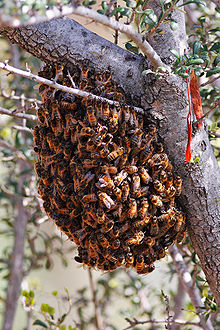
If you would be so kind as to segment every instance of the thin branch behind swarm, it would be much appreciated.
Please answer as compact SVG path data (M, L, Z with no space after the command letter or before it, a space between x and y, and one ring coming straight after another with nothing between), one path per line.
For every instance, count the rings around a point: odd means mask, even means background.
M67 93L79 96L85 98L89 98L103 102L107 102L111 105L120 105L120 103L116 101L112 101L112 100L95 95L82 90L61 85L55 82L33 74L29 71L26 71L15 68L9 65L8 66L7 60L5 63L1 62L0 63L0 68L2 69L10 72L24 77L34 81L37 82L44 84ZM143 109L136 107L132 107L135 111L144 114L144 113ZM4 109L0 107L0 110L4 111ZM20 116L21 119L26 117L22 117ZM28 116L32 116L30 115L25 115ZM27 119L32 119L30 118L26 118ZM6 113L4 114L8 114L10 113ZM18 113L17 116L19 115Z

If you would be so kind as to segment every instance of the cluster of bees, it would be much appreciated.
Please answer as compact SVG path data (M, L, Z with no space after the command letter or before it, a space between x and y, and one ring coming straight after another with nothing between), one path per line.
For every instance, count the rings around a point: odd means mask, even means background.
M176 206L175 197L180 195L182 182L179 176L173 177L172 167L162 145L158 140L155 126L151 124L145 125L143 116L135 112L133 108L126 105L125 97L112 80L110 72L93 74L84 63L81 68L70 73L60 65L55 68L46 66L39 74L44 77L52 79L66 86L73 86L111 100L118 101L118 105L111 105L107 102L86 98L82 98L50 88L42 83L39 88L43 103L38 110L39 123L34 130L35 151L38 155L35 169L39 177L38 191L42 198L44 208L48 216L55 221L56 225L78 246L78 254L75 258L76 261L93 268L109 271L121 266L134 268L139 274L146 274L154 270L154 262L165 256L165 249L175 241L179 242L183 239L185 231L185 219L183 214Z

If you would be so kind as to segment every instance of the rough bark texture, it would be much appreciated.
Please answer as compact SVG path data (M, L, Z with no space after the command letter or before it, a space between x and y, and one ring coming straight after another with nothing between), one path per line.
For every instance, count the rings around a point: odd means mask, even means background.
M187 215L188 229L193 246L201 261L202 267L218 304L220 307L220 204L217 200L220 190L220 171L205 130L196 131L192 140L192 157L198 156L202 152L200 163L185 163L185 152L187 140L186 117L188 110L188 105L186 93L186 84L184 80L175 76L170 76L160 80L156 80L153 75L147 75L144 79L141 74L144 68L148 67L149 63L144 61L142 56L137 57L101 38L70 19L57 19L49 22L27 27L20 29L9 29L0 31L7 38L32 54L46 62L52 61L68 63L68 65L80 63L85 59L89 59L90 65L98 71L105 69L110 66L114 79L124 90L135 105L143 107L151 120L157 123L159 130L159 134L165 145L176 172L183 178L183 192L180 199L180 203ZM168 51L169 47L179 50L180 40L185 44L184 20L182 14L177 12L175 17L179 22L179 30L175 31L175 35L168 29L160 38L156 37L151 39L151 44L166 63L171 63L171 57Z

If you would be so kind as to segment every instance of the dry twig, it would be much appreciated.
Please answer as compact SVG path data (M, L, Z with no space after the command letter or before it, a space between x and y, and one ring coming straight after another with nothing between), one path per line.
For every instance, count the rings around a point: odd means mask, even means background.
M109 100L109 99L98 96L79 89L72 88L65 86L59 84L54 81L46 79L42 77L33 74L29 71L26 71L15 68L9 65L7 61L3 62L0 62L0 68L7 71L24 77L39 83L47 85L55 89L61 90L61 91L81 97L85 98L89 98L103 102L107 102L111 105L120 105L120 103L116 101ZM144 114L144 113L143 109L137 107L133 107L134 110L139 113ZM24 117L18 116L21 118L31 119L28 117ZM0 112L2 108L0 107ZM30 115L25 115L28 116L32 116ZM9 113L4 113L7 114Z

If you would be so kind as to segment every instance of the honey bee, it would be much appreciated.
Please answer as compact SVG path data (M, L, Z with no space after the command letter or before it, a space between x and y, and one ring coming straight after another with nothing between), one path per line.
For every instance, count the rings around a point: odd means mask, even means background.
M126 152L126 154L129 154L131 151L131 145L129 137L125 136L124 139L124 145L125 147L124 148Z
M153 163L152 165L152 160L150 159L153 153L153 148L148 146L145 146L141 152L140 156L141 164L143 165L150 161L150 165L152 168Z
M41 177L41 173L43 169L43 168L40 162L36 162L35 165L35 170L38 176Z
M161 182L157 180L155 180L153 184L154 186L154 188L159 195L162 195L163 194L165 190Z
M110 124L113 126L117 126L118 124L118 114L115 108L113 110L112 117L110 119Z
M177 243L181 243L184 239L185 241L186 236L186 232L184 231L182 232L177 233L176 240Z
M76 103L72 103L65 101L61 101L60 106L60 108L66 111L75 111L77 107L77 104Z
M182 181L180 177L181 176L177 176L174 180L174 185L176 189L176 196L180 196L182 188Z
M100 117L103 121L107 121L109 119L110 115L110 111L108 102L104 102L103 101L102 106Z
M83 196L82 201L82 202L87 204L88 203L93 203L97 201L98 200L96 194L94 193L90 193L92 194L85 195Z
M120 246L120 240L119 239L115 239L112 243L111 246L113 250L115 250L119 248Z
M138 148L140 148L141 144L141 136L143 135L143 131L139 128L138 128L131 137L131 140L133 147Z
M87 80L88 76L88 73L89 69L87 65L85 64L84 63L81 67L81 71L80 78L81 81L86 80Z
M56 67L56 71L55 82L58 82L59 83L63 81L63 72L64 66L60 64L57 64Z
M107 239L105 237L101 232L98 232L96 235L96 237L99 243L103 248L107 249L109 247L109 243Z
M104 256L107 260L108 258L108 262L109 260L113 265L116 264L117 260L117 258L113 255L112 255L111 251L106 250ZM116 269L114 268L110 268L108 270L112 269L111 270Z
M83 162L83 164L86 170L87 169L94 168L94 167L98 167L100 163L99 161L95 160L85 159Z
M118 229L115 225L112 230L108 233L111 237L116 238L119 236L120 232L119 227Z
M92 136L96 133L95 132L92 128L88 127L83 127L81 130L79 135L81 136L79 137L88 136Z
M85 177L81 180L80 185L81 187L85 189L89 184L90 182L91 184L91 181L95 178L95 174L94 174L90 171L86 173Z
M105 187L109 189L113 189L115 186L114 182L113 181L109 175L103 174L99 179L100 185L101 183L101 188L105 188Z
M167 178L165 186L167 190L168 188L169 190L169 186L170 188L173 184L173 177L172 172L167 172Z
M137 271L138 272L139 272L143 269L144 265L144 256L140 254L138 255L137 255L136 259L136 263L135 267Z
M123 253L121 253L117 255L117 261L115 265L117 267L118 267L122 266L125 262L125 258Z
M110 153L106 158L109 162L113 161L114 160L118 157L122 155L124 151L124 148L122 147L120 147Z
M128 165L130 166L126 166L125 169L128 174L133 174L137 172L138 172L138 170L137 166L136 166Z
M112 229L114 225L114 221L110 220L106 222L105 222L103 227L101 229L102 234L103 233L107 233L108 232Z
M156 195L152 195L151 198L151 203L156 207L161 208L163 207L163 203L160 197Z
M131 218L131 219L135 217L137 217L137 203L135 199L130 199L130 201L128 205L128 211L125 213L127 213L127 217Z
M67 128L71 130L74 130L78 122L73 116L71 113L69 113L65 115L66 125L67 123Z
M175 197L174 196L176 193L176 188L174 186L170 186L166 191L166 196L169 198Z
M110 174L116 174L117 172L117 167L113 166L111 166L103 165L101 168L101 172L103 173L107 173L106 172Z
M178 212L176 216L176 222L174 228L174 229L176 232L180 232L183 226L184 228L185 224L185 219L184 215L180 212Z
M119 161L118 166L119 168L123 168L127 162L128 158L128 154L124 153L123 153L120 158Z
M148 199L147 198L143 198L142 202L141 203L141 207L138 211L138 214L142 220L146 215L149 207Z
M140 177L136 172L132 177L132 189L133 193L136 193L140 188Z
M127 239L126 240L126 244L131 245L139 245L144 238L144 233L141 231L137 232L133 233L135 234L129 234L129 238Z
M152 180L146 169L143 167L142 166L139 170L139 173L142 180L144 184L148 184L151 180L152 182Z
M113 193L115 194L117 201L120 201L122 196L122 190L120 188L116 187L113 189Z
M160 180L163 185L166 181L167 179L167 174L163 169L160 173Z
M157 217L153 217L153 218L150 225L150 235L152 236L156 236L159 232L159 228L158 224Z
M96 214L96 220L98 224L103 224L105 220L106 217L105 216L104 210L102 208L98 208Z
M70 219L74 219L78 217L80 214L78 209L73 209L70 214Z
M123 181L127 178L128 174L126 171L122 170L118 175L114 177L114 183L116 186L120 186Z
M121 186L122 192L122 202L125 202L128 198L130 192L130 188L128 183L127 181L123 181Z
M95 114L95 110L92 106L88 106L90 107L87 107L87 114L90 127L91 126L96 126L97 124L97 120Z
M59 177L55 177L57 178L54 178L54 184L59 191L64 195L68 195L69 191L69 189L67 187Z
M103 139L103 143L105 143L107 145L112 141L113 137L113 135L109 133L107 133Z
M39 146L40 146L41 143L41 139L40 130L39 126L35 126L33 133L34 139L35 144Z
M150 265L146 266L146 264L141 270L137 271L138 273L138 274L142 275L147 274L153 271L154 271L155 267L154 265Z
M103 192L99 192L98 195L98 196L100 200L106 207L106 208L110 209L111 208L115 205L115 203L108 194Z
M126 254L125 259L126 263L126 267L129 267L133 266L134 261L134 257L132 253L130 252Z

